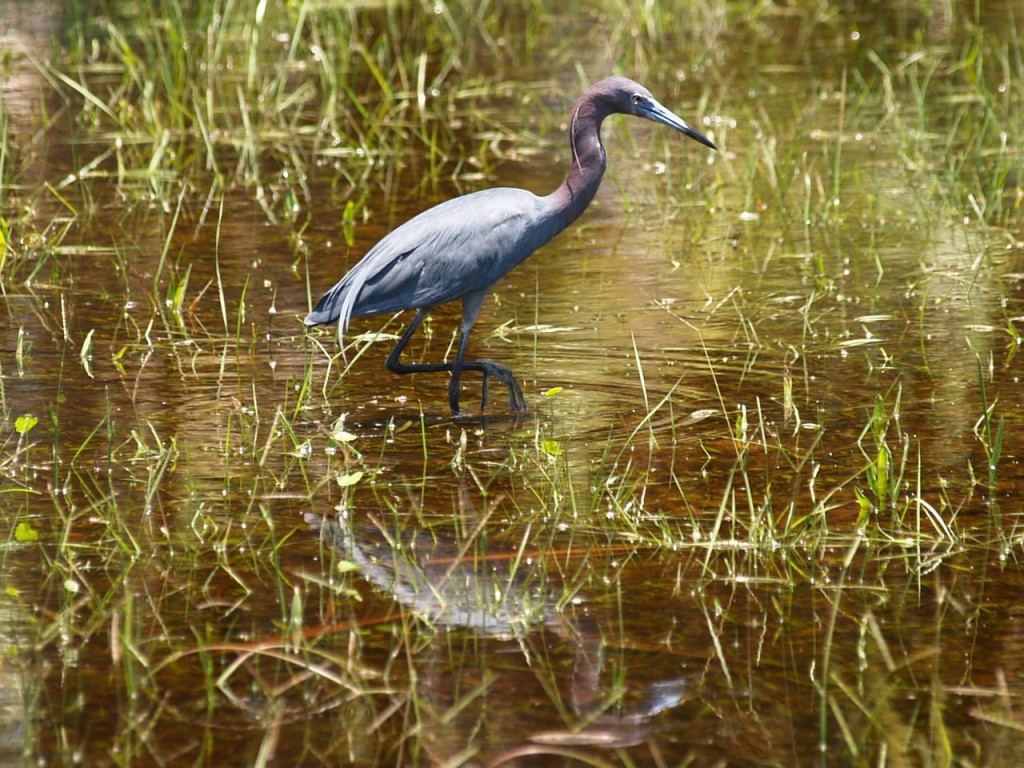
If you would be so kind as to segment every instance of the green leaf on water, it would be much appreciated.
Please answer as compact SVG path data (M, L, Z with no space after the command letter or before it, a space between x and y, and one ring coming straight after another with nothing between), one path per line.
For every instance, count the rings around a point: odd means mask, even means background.
M91 369L92 351L92 341L95 329L90 329L84 340L80 350L79 359L87 375L91 378L95 378Z
M543 396L548 397L552 397L556 396L564 391L564 388L560 386L556 386L549 389L543 392Z
M27 352L27 346L31 346L26 344L24 327L19 327L15 349L15 360L17 364L19 375L23 375L24 371L24 365Z
M345 430L341 427L336 427L332 432L331 436L336 442L343 443L351 442L357 439L358 436Z
M30 432L35 427L38 422L38 417L30 414L25 414L25 415L18 417L15 422L15 426L16 430L19 435L24 435Z
M359 568L356 564L346 560L342 560L337 563L336 568L339 574L342 574L359 570Z
M358 436L345 429L345 418L343 414L333 424L331 428L331 438L338 443L349 443L355 441Z
M28 522L19 522L15 529L15 539L19 542L30 542L37 541L39 536L38 531L32 527Z
M364 474L361 470L355 472L338 476L337 482L340 487L349 487L354 485L360 481Z
M865 529L871 518L871 502L859 487L855 487L854 490L858 503L859 509L857 521L857 525L858 529Z
M114 364L118 370L123 375L127 375L122 361L125 355L128 350L128 346L122 346L112 357Z
M349 199L344 209L342 223L342 232L347 245L352 248L355 241L354 234L355 212L355 205L353 201Z
M541 451L548 456L556 459L562 455L563 451L559 444L556 440L543 440L540 445Z

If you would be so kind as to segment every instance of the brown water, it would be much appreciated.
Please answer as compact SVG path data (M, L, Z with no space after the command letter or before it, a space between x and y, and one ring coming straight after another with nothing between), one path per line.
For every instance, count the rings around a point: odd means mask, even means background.
M1021 757L1020 501L1022 405L1015 332L1024 317L1019 191L1007 180L1003 211L982 222L967 197L995 160L991 145L947 148L946 133L964 115L955 98L918 127L913 89L897 77L888 96L873 55L893 72L960 54L974 10L882 6L815 15L795 9L709 9L636 30L617 6L569 19L531 7L492 8L505 42L466 32L460 66L509 85L475 99L444 144L451 171L432 181L422 147L352 185L358 165L302 136L269 138L260 180L228 179L225 191L202 169L118 183L114 154L98 165L112 175L67 180L111 145L23 54L46 62L70 23L56 8L0 4L0 34L12 53L0 80L18 170L4 216L16 222L4 283L2 337L4 582L0 714L4 760L39 764L134 765L1016 765ZM595 204L577 224L500 283L477 323L471 352L516 370L531 409L522 419L506 415L497 385L485 419L450 420L444 375L394 377L382 368L392 338L370 345L345 374L331 331L305 334L300 321L313 300L391 227L452 194L498 184L549 192L565 173L564 120L580 87L577 67L592 81L626 61L666 104L709 132L723 150L715 155L658 128L615 117L603 129L611 166ZM431 72L448 58L444 25L406 9L358 9L363 27L430 49ZM458 307L439 308L410 354L438 360L457 331ZM1000 5L980 21L1011 48L1016 17ZM345 245L341 211L349 198L368 208ZM947 157L962 153L961 187L945 192ZM488 156L486 126L520 132ZM888 485L871 480L883 445L894 471ZM379 332L386 317L354 321L350 337ZM466 375L463 408L478 408L479 379ZM270 12L266 35L286 34L291 18ZM180 312L164 300L189 271ZM14 420L25 413L40 420L22 437ZM985 452L1002 424L998 462Z

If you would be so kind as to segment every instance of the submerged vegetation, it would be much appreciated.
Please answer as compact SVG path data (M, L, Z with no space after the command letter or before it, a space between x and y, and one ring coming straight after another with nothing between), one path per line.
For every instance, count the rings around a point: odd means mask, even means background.
M0 235L4 349L0 363L3 661L0 671L0 752L10 763L151 765L519 764L656 765L704 764L1013 765L1021 728L1016 610L1024 529L1020 524L1022 256L1024 54L1013 4L851 4L593 3L576 15L553 3L161 2L72 2L41 9L0 6ZM400 322L366 318L339 351L330 331L305 335L299 322L311 299L395 223L449 195L499 183L549 192L568 166L564 119L584 85L614 71L632 76L713 138L723 151L710 159L657 132L608 121L609 178L591 213L497 287L474 342L527 372L528 416L448 420L444 380L390 378L378 363ZM456 315L437 312L416 355L451 353Z

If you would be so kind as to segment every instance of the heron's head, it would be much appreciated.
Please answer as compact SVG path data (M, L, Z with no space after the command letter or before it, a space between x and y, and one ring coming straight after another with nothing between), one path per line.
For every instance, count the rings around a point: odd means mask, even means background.
M670 127L712 149L718 149L714 143L684 120L658 102L645 87L627 78L614 77L599 81L592 90L600 92L602 96L610 102L612 111L633 115Z

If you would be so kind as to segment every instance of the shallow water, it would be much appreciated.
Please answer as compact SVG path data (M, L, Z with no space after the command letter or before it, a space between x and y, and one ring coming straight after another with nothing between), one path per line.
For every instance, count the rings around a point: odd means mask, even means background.
M378 126L383 142L408 143L367 171L344 142L325 150L315 102L305 106L293 134L267 131L257 168L215 180L194 129L161 173L117 175L129 140L156 152L145 134L118 134L32 62L70 59L76 18L53 7L48 26L23 3L2 3L0 33L12 46L0 83L17 171L3 200L12 235L4 269L2 510L5 527L0 725L6 761L138 765L745 765L1016 764L1019 731L1021 406L1017 332L1024 314L1020 193L1010 172L998 207L970 182L1021 158L970 122L979 91L969 79L918 99L915 66L955 81L958 57L977 38L1016 51L1015 18L1006 8L920 10L899 4L845 12L695 7L642 19L613 6L570 19L509 4L478 25L462 6L426 18L403 6L353 10L363 40L423 44L431 71L459 58L446 83L450 126L430 113L446 161L435 175L414 121L346 123L353 136ZM307 307L391 227L453 194L495 184L550 191L567 168L563 126L583 72L594 81L616 63L714 138L721 153L620 117L604 126L611 167L595 203L580 221L498 285L476 325L470 353L509 364L523 386L531 411L510 416L499 384L484 415L451 420L444 375L391 376L382 362L408 316L354 320L343 359L332 330L304 332ZM439 308L408 354L433 361L454 343L459 308ZM121 82L100 24L84 80L104 94ZM296 19L270 10L261 52L268 81ZM352 55L350 87L371 105L377 90L363 58ZM287 72L293 94L315 80L312 54ZM309 36L347 28L327 11L310 9ZM245 155L225 116L222 171ZM462 406L476 414L479 378L466 374ZM1013 57L996 95L1021 89ZM356 201L350 246L341 225L346 201Z

